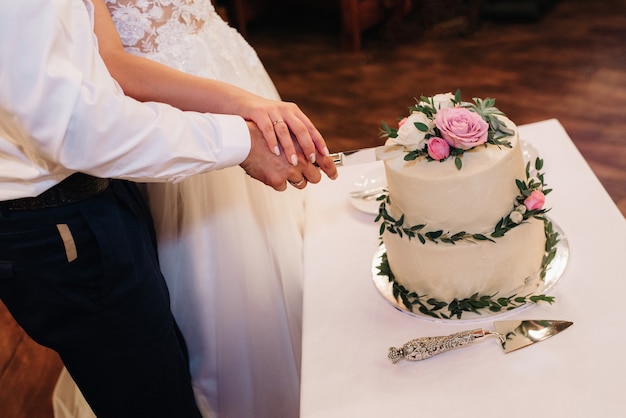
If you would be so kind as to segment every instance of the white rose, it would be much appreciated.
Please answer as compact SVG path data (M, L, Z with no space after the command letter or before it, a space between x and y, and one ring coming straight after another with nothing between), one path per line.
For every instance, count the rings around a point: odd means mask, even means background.
M408 116L404 122L399 128L397 132L398 136L395 138L390 138L387 142L388 145L393 144L402 145L411 151L423 148L425 144L425 140L424 140L426 133L432 129L434 122L428 119L426 115L420 112L414 112ZM428 131L424 132L417 129L414 123L422 123L428 127Z
M435 109L436 110L438 110L444 108L453 107L454 105L453 101L456 97L452 93L448 92L449 93L437 94L432 98Z
M523 220L523 216L520 212L516 210L517 211L512 211L509 216L510 220L514 223L516 224L520 224Z

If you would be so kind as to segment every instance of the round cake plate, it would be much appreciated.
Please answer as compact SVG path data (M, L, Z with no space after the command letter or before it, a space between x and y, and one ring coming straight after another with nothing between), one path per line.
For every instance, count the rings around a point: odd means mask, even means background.
M435 322L462 323L480 322L509 316L519 312L535 304L530 302L513 309L499 312L486 312L481 314L477 314L472 312L464 312L461 319L451 319L437 318L417 312L411 311L400 301L395 298L393 294L393 284L386 275L380 275L378 268L382 261L382 257L386 251L384 244L381 244L376 251L372 263L372 274L374 285L381 295L395 308L411 316ZM561 228L553 221L552 222L554 231L559 233L559 241L556 245L556 252L555 256L547 269L542 288L537 289L541 292L545 294L554 288L561 278L565 270L569 257L569 244Z

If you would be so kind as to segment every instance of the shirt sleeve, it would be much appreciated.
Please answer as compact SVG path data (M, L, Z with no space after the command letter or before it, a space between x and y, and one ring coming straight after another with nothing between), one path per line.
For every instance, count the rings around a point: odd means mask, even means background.
M20 42L2 42L0 46L0 111L5 124L13 124L10 141L20 150L19 157L32 162L42 171L80 171L101 177L120 178L136 181L178 181L193 174L239 164L246 158L250 150L250 135L245 121L238 116L203 114L195 112L184 112L163 103L141 103L125 95L110 75L98 53L88 8L83 2L72 0L21 0L17 2L3 2L0 6L0 38L18 40Z

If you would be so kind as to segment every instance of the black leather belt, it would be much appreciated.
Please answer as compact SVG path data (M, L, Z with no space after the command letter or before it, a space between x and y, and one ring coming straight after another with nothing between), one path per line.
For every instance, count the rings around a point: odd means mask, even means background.
M56 185L36 197L30 197L0 202L0 207L6 210L13 211L23 211L57 207L85 200L95 196L107 189L110 184L110 179L104 179L95 177L81 173L75 173Z

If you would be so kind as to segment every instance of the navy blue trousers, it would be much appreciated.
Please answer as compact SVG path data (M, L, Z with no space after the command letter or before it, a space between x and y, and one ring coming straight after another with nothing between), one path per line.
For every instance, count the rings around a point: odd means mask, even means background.
M0 297L15 319L36 342L57 352L94 411L99 418L148 417L179 418L200 417L193 395L186 346L170 310L168 290L159 267L151 216L136 185L123 181L113 181L106 191L88 200L60 207L26 211L9 211L0 209Z

